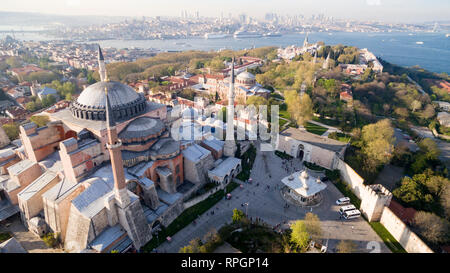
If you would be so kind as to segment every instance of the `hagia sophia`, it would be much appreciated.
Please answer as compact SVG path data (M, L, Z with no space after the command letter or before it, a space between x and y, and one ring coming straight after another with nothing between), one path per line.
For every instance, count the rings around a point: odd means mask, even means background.
M0 154L0 202L3 207L0 214L0 220L19 212L23 224L39 236L48 232L57 233L67 252L102 252L138 250L152 239L154 231L171 223L185 209L184 202L197 190L209 181L226 184L241 171L241 160L234 157L234 140L223 141L216 138L193 140L177 140L171 137L168 106L146 100L144 96L125 84L109 80L100 47L98 54L100 81L85 88L77 99L69 107L53 113L46 113L51 121L45 126L40 128L32 122L20 126L20 137L22 147L4 150ZM230 94L234 93L234 87L231 83Z

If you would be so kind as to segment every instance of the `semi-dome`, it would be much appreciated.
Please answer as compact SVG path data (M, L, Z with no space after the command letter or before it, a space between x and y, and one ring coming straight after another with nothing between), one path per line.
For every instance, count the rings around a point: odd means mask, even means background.
M122 141L129 142L132 140L136 140L143 141L149 138L154 138L158 137L162 134L165 129L165 125L161 120L148 117L139 117L132 121L119 133L119 137Z
M78 118L92 120L106 120L105 110L106 100L106 94L105 90L107 87L109 101L115 118L118 120L126 120L135 116L145 111L146 105L145 97L130 87L119 82L111 81L102 81L89 86L81 93L76 102L71 105L71 110L73 115Z

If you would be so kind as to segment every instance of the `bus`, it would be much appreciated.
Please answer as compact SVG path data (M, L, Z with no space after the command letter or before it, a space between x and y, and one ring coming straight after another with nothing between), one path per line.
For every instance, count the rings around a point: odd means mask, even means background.
M359 210L352 210L344 212L343 217L346 219L350 219L357 218L361 216L361 214Z
M356 210L356 207L354 205L350 204L351 205L344 206L339 209L339 213L342 215L347 211Z

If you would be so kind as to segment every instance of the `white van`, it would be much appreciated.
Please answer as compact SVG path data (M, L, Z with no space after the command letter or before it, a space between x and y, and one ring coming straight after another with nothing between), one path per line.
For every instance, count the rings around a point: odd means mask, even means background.
M361 214L359 210L350 210L352 211L347 211L343 213L343 217L346 219L350 219L357 218L361 216Z
M356 210L356 207L355 206L351 204L351 205L344 206L339 209L339 213L342 215L347 211Z
M336 202L337 205L345 205L350 203L350 198L348 197L345 197L338 199Z

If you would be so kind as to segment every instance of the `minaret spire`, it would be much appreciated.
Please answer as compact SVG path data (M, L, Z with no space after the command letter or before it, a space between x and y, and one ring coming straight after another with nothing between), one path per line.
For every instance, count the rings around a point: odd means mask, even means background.
M326 59L323 64L323 68L322 66L323 69L328 69L329 67L329 63L331 50L330 50Z
M99 73L101 81L107 81L107 76L105 63L103 55L101 49L100 45L98 48L98 59Z
M236 144L234 140L234 99L235 95L234 90L235 77L234 72L234 67L235 59L233 56L232 62L231 73L231 77L230 88L228 94L228 98L227 119L226 136L224 148L224 152L225 156L231 157L235 155L236 148Z
M130 199L127 190L126 186L125 179L121 149L122 142L118 138L113 112L111 106L108 95L108 90L105 86L106 103L105 107L106 113L106 122L107 128L108 142L106 145L109 151L112 169L114 180L114 190L116 199L120 207L124 208L130 204Z
M308 47L309 42L308 41L308 33L307 31L303 45L304 48Z

